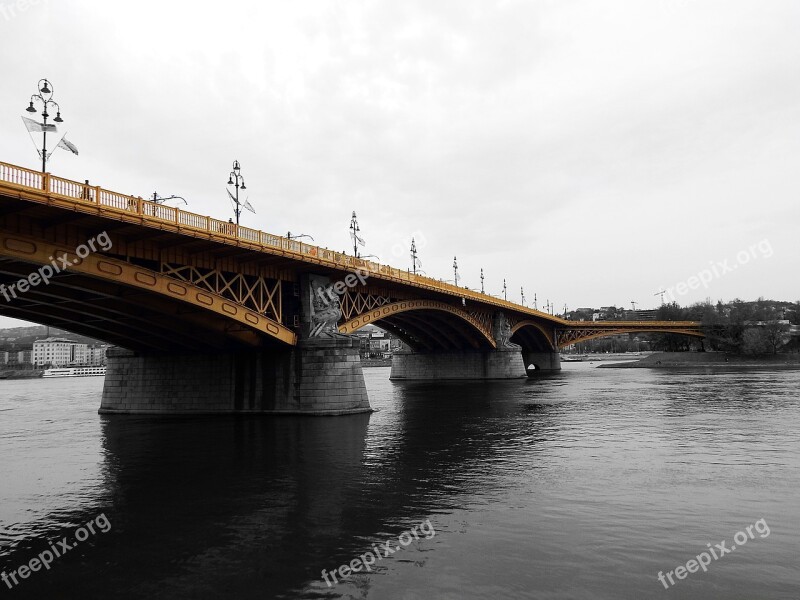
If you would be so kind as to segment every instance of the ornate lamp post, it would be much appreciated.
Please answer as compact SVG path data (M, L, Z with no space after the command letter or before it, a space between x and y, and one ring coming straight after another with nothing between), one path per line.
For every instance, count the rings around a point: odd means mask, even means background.
M365 245L365 241L359 236L360 228L357 219L356 212L353 210L351 219L350 228L349 226L351 236L353 241L354 257L359 259L358 248L359 244L363 246Z
M484 275L483 268L481 268L480 276L481 284L481 293L485 293L484 286Z
M235 185L235 195L232 195L229 190L228 193L235 205L234 211L235 213L237 228L240 220L241 208L239 197L239 189L245 190L246 188L244 180L240 172L241 168L238 160L234 160L232 170L229 175L228 185Z
M454 270L454 282L455 286L458 286L458 282L459 278L458 272L457 257L454 256L453 268Z
M507 300L507 290L506 281L504 277L503 284L503 292L504 300L508 301Z
M417 275L417 249L415 243L415 239L412 237L410 252L411 253L413 274Z
M47 121L50 115L48 112L48 107L54 107L56 111L56 117L52 120L57 123L64 122L60 115L60 106L52 99L53 93L53 85L46 79L41 79L38 83L38 93L31 96L29 107L25 110L30 113L38 112L34 106L34 102L38 102L42 104L42 112L43 122L42 126L43 138L43 145L41 153L42 163L42 173L46 172L47 153L46 146L46 136L48 128Z

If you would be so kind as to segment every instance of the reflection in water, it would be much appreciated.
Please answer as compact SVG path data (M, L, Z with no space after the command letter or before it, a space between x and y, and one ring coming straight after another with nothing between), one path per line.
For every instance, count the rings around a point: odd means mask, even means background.
M681 597L787 597L794 584L793 548L798 532L798 373L794 371L749 371L691 372L595 369L579 363L559 374L527 381L448 383L390 383L386 368L365 370L375 414L321 419L297 417L163 418L96 415L100 386L93 382L5 382L0 408L1 453L0 568L13 570L102 511L112 524L110 532L93 537L8 593L21 598L539 598L643 598L663 593L656 577L763 517L773 533L679 583ZM437 534L381 560L372 571L329 589L320 577L430 517Z

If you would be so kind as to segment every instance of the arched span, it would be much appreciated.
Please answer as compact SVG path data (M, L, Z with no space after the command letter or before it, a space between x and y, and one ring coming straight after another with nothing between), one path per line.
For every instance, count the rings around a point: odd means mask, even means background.
M491 331L477 319L464 310L446 303L433 300L419 299L421 300L403 300L378 307L351 319L339 325L339 332L347 334L351 334L367 324L375 324L384 319L393 319L397 315L414 311L432 311L446 313L458 318L462 322L468 325L470 330L476 332L481 341L492 348L496 348L496 343Z
M90 253L82 258L75 254L75 249L68 249L53 243L15 234L0 233L0 257L6 257L43 267L54 263L67 274L74 273L146 291L154 296L174 302L188 304L194 308L212 312L228 321L233 325L237 323L288 345L296 345L296 335L293 331L255 311L233 302L219 295L200 288L184 281L180 281L140 266L100 254Z
M548 330L541 324L532 320L523 320L513 325L511 329L512 335L512 341L518 343L527 341L523 338L530 336L534 336L534 344L526 343L521 343L524 349L528 346L543 346L539 347L529 348L532 350L555 350L555 345L553 339L554 333Z
M616 330L605 330L598 332L594 332L583 336L562 340L560 335L559 340L558 348L561 349L570 345L594 339L611 336L632 333L644 334L651 333L669 333L701 338L705 337L704 333L697 331L665 328L661 329L647 329L645 330L633 328L623 328Z

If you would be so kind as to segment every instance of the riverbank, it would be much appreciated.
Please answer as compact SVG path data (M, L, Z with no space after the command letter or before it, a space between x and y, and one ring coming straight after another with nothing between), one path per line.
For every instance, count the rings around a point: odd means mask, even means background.
M650 351L635 353L636 352L615 353L597 353L577 355L575 354L561 354L561 363L580 362L587 362L626 361L636 361L655 353Z
M382 359L367 359L361 358L361 367L391 367L392 363L392 358Z
M599 365L599 368L702 368L712 366L726 366L735 367L744 366L767 367L800 367L800 354L783 354L755 357L738 355L721 352L657 352L637 361L621 363Z
M39 370L5 370L0 372L0 380L9 380L22 379L39 378L43 376L43 371Z

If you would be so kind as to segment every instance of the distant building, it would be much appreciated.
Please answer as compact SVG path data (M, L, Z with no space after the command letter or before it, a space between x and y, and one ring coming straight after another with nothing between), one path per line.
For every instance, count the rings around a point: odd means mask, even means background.
M657 320L657 310L653 309L649 310L637 310L625 311L624 316L625 320L652 321Z
M99 344L101 345L90 346L88 349L87 364L94 366L106 365L106 354L109 346L106 344Z
M33 343L32 358L34 366L43 367L51 366L56 367L62 367L72 365L81 365L88 364L90 355L88 345L74 342L68 339L51 337L42 340L38 340Z
M395 337L390 333L371 325L368 325L354 333L360 338L360 350L362 358L374 358L381 359L391 357L392 353L400 348L401 344L400 340Z

